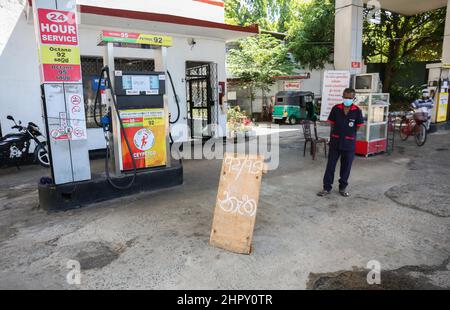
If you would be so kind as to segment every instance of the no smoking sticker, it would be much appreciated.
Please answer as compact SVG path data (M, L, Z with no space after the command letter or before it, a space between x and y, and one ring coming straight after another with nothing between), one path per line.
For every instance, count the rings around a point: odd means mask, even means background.
M81 97L77 95L73 95L71 98L71 103L75 105L79 105L81 102Z
M83 137L84 133L84 130L81 128L75 128L73 132L73 134L77 137Z

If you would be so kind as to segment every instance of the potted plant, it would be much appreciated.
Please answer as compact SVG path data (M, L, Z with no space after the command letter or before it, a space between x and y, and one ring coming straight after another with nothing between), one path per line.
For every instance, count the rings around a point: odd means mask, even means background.
M236 141L238 137L248 137L254 134L253 130L254 126L253 122L246 116L245 111L241 111L240 107L237 106L232 108L228 109L227 116L227 133L228 131L227 137Z

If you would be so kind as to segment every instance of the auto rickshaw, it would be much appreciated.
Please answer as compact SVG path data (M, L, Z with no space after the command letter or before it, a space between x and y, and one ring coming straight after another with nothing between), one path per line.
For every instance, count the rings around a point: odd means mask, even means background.
M314 120L317 118L315 109L314 98L314 93L307 91L281 91L276 94L274 107L272 117L274 123L278 124L282 124L287 122L292 125L296 124L302 120Z

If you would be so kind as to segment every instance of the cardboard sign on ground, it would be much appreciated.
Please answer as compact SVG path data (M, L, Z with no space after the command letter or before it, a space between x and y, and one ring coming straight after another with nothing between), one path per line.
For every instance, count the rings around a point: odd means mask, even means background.
M265 167L263 156L255 155L244 155L228 153L224 157L214 215L210 240L211 245L237 253L250 254L257 207L259 198L262 174Z

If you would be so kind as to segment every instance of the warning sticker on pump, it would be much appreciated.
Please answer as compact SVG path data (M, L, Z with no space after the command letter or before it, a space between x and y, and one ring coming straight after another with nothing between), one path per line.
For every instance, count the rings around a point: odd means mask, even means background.
M140 92L136 90L132 90L128 89L126 91L126 95L140 95Z
M159 90L157 89L153 89L151 90L145 91L145 94L148 95L157 95L159 94Z

